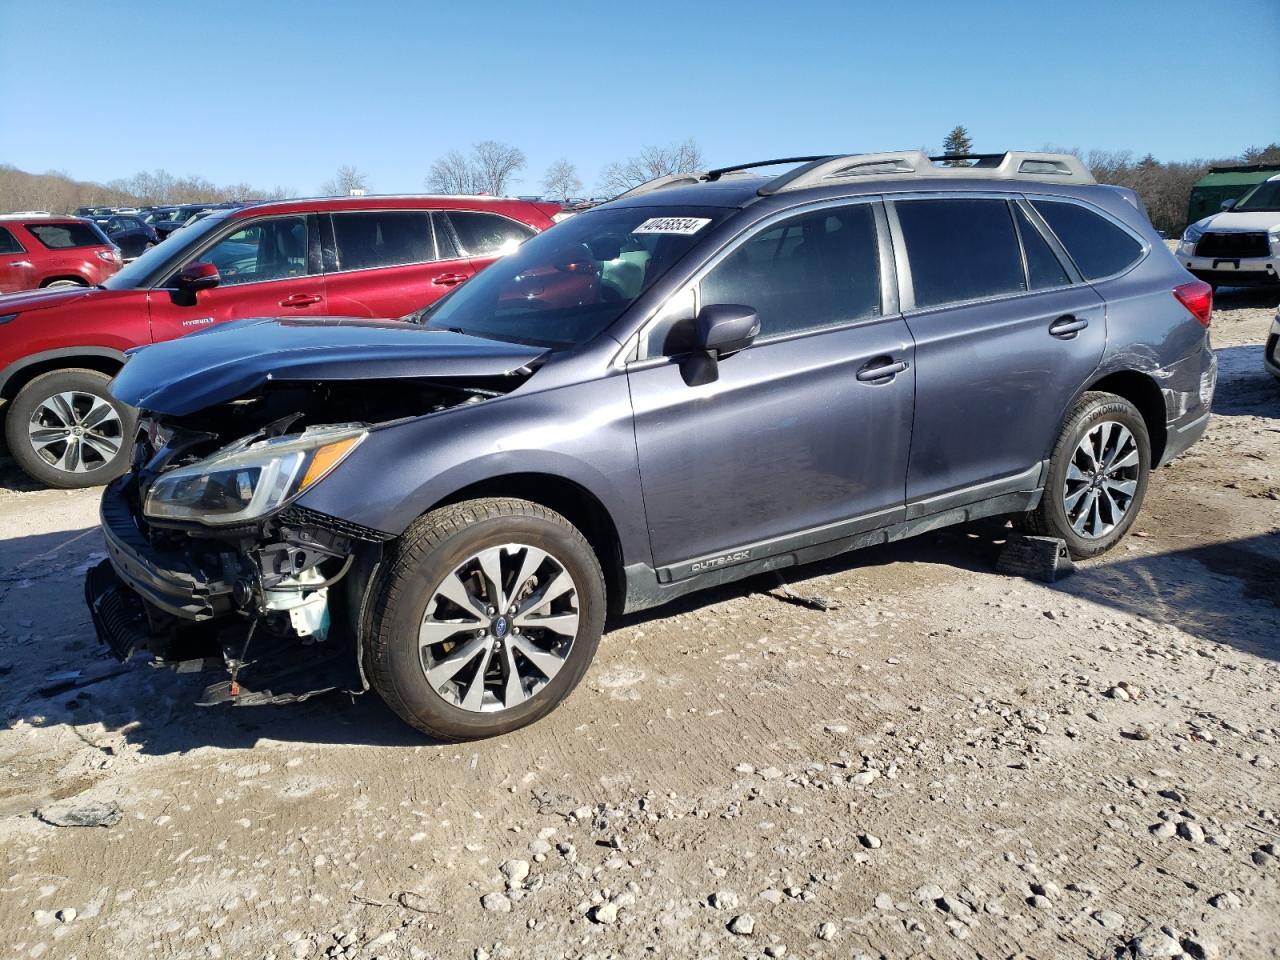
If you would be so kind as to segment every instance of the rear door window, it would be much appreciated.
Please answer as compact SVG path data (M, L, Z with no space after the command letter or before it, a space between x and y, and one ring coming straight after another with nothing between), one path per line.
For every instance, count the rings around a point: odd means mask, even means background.
M760 319L762 338L838 325L878 315L881 301L877 236L872 205L864 203L823 210L789 219L754 236L733 251L703 279L700 289L701 305L736 304L753 307Z
M426 211L363 211L359 212L336 212L331 215L338 256L339 271L358 270L435 261L437 256L430 214Z
M63 249L109 245L108 241L97 228L87 223L79 222L26 224L27 231L33 234L48 249Z
M1142 244L1129 233L1111 221L1079 204L1061 201L1033 200L1033 206L1044 218L1086 279L1093 280L1117 274L1129 268L1141 258L1144 249Z
M1027 289L1020 247L1008 203L1000 199L939 198L895 201L895 207L908 254L916 308L924 308L1018 293Z
M15 254L25 252L23 247L10 231L4 227L0 227L0 254Z
M1029 285L1032 290L1046 289L1066 285L1070 282L1070 277L1050 245L1037 227L1033 225L1019 206L1015 203L1013 208L1026 259Z
M494 214L470 211L448 211L446 215L452 224L461 243L465 255L479 257L500 256L513 251L524 241L536 233L531 227Z

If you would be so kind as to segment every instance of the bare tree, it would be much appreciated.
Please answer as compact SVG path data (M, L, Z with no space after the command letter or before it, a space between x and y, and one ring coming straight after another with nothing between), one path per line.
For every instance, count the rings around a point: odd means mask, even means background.
M582 187L582 180L578 177L575 165L566 159L562 158L550 164L543 179L542 184L546 196L550 198L565 201L581 193Z
M424 184L431 192L449 195L463 195L486 194L496 196L505 195L515 173L526 165L526 157L519 148L491 140L486 140L473 145L470 156L453 149L433 163Z
M472 162L477 192L497 196L504 196L514 174L526 165L526 157L519 148L487 139L473 146Z
M324 183L320 191L322 195L333 196L348 196L367 191L368 187L368 177L353 164L343 164L338 169L335 177Z
M449 195L469 195L477 192L471 165L467 157L457 150L452 150L433 163L425 182L427 189L434 193Z
M673 143L665 146L653 145L643 147L639 154L624 161L609 164L602 172L600 186L602 192L611 195L619 194L655 178L672 174L693 172L705 166L703 154L695 139L689 138L682 142Z

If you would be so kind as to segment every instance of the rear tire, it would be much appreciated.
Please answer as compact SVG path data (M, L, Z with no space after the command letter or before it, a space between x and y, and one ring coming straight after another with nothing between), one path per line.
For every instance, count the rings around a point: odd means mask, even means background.
M78 287L85 287L89 285L83 281L69 278L64 278L47 282L44 286L45 289L52 289Z
M106 388L112 378L95 370L69 369L49 372L36 377L19 391L6 410L5 435L10 453L27 475L48 486L66 489L81 488L104 484L122 474L129 465L136 423L136 411L114 399Z
M581 533L559 514L532 502L507 498L471 500L441 508L419 519L396 541L373 588L373 602L363 652L365 669L374 689L403 720L429 736L450 741L477 739L506 733L545 717L571 693L584 674L597 648L605 617L605 585L598 559Z
M1150 471L1150 441L1145 422L1137 409L1125 399L1111 393L1089 392L1081 397L1067 418L1051 458L1043 495L1038 508L1020 517L1018 526L1029 533L1063 539L1073 559L1084 559L1100 555L1115 546L1133 526L1144 499Z

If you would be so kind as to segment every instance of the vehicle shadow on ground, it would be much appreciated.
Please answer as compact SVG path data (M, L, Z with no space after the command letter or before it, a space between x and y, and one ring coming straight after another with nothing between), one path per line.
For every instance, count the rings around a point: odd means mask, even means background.
M1218 383L1212 406L1213 414L1225 416L1252 416L1280 419L1280 382L1265 369L1263 363L1264 343L1219 348L1215 352L1219 364Z
M51 654L84 665L85 677L112 674L116 667L97 644L87 615L79 610L79 578L72 586L64 582L72 571L34 584L65 622L45 632L55 635L62 629L63 648L5 637L6 684L20 684L25 690L11 690L7 720L41 726L102 724L107 731L121 733L147 755L179 754L202 747L245 750L266 741L355 746L417 747L436 743L404 724L373 693L355 698L334 692L288 706L197 708L194 703L206 685L224 677L218 672L184 676L153 668L136 656L126 671L80 688L41 696ZM1280 660L1280 535L1272 534L1212 545L1090 562L1048 589L1179 628L1203 640L1224 643L1257 656ZM820 578L901 563L942 565L977 574L994 575L996 559L1013 530L998 519L970 524L784 571L785 580L796 595L823 594ZM769 574L691 595L656 609L611 619L610 632L771 590L778 603L795 603L780 592L778 576ZM20 539L23 550L9 555L41 556L70 541L95 545L88 530ZM809 615L819 618L829 615L815 609Z
M1120 553L1079 564L1075 572L1053 584L1050 589L1162 624L1173 625L1202 640L1224 643L1251 654L1280 661L1280 531L1239 540L1127 557ZM824 594L815 581L827 576L898 563L939 564L979 574L995 574L997 559L1014 532L1007 522L999 518L977 522L783 571L782 575L791 591L801 596ZM616 627L639 624L752 593L771 592L785 603L776 574L768 574L689 596L666 606L617 619ZM1267 622L1275 624L1268 641L1259 641ZM1239 591L1239 602L1231 602L1233 591Z

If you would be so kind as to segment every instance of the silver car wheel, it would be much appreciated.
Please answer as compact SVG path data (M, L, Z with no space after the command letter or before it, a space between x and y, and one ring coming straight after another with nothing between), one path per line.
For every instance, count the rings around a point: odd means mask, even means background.
M1097 539L1109 533L1121 522L1132 506L1139 479L1140 459L1137 443L1129 429L1117 421L1103 421L1090 428L1079 443L1068 464L1063 493L1063 504L1067 518L1076 533L1085 539Z
M117 457L124 441L122 420L115 407L101 397L87 392L69 391L56 394L40 402L33 411L28 427L29 439L35 453L53 468L71 473L87 473L104 467Z
M421 661L429 686L447 702L472 712L497 712L519 706L543 689L563 667L579 630L578 587L562 563L550 553L533 546L513 543L483 549L459 565L434 588L419 633Z

